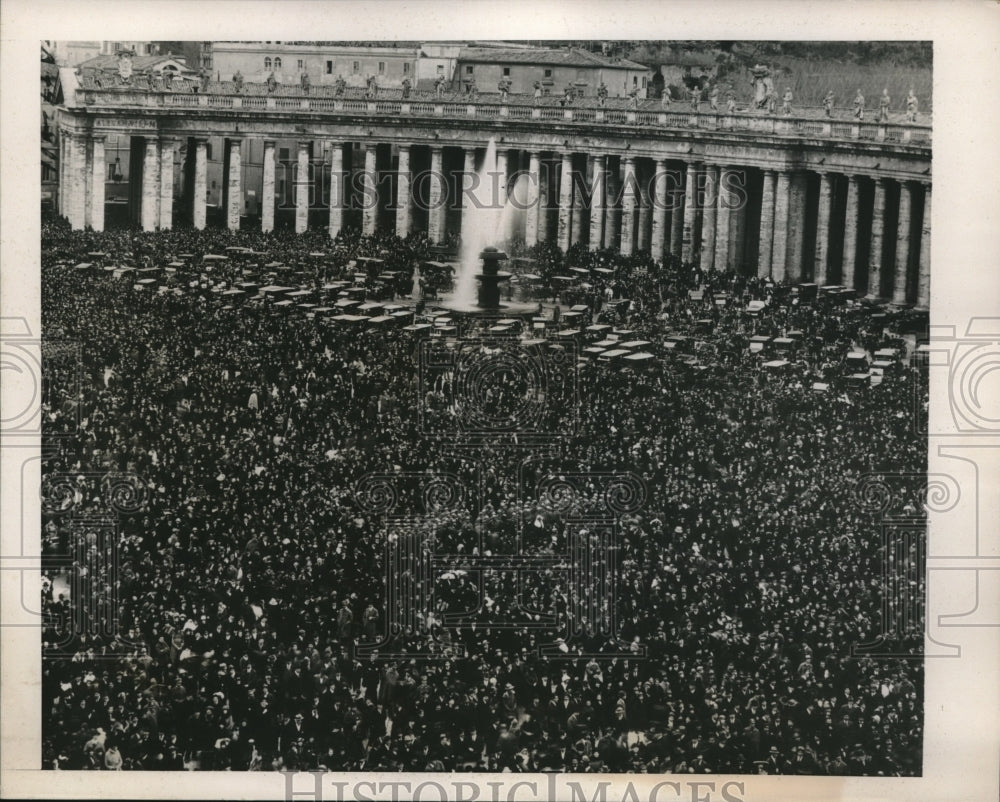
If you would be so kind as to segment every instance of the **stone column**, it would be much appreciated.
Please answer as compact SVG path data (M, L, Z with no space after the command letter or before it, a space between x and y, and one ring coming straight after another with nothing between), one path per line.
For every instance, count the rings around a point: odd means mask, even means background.
M538 199L539 206L538 211L538 242L546 242L549 237L550 218L549 211L550 186L549 181L552 170L552 162L539 159L539 176Z
M772 266L772 250L774 231L776 179L776 173L772 170L765 170L763 176L762 201L760 223L758 277L765 278L771 276Z
M919 309L928 309L930 301L931 216L932 207L931 184L927 182L924 186L924 205L921 229L919 264L916 304Z
M91 189L89 211L89 225L95 231L103 231L105 222L105 176L106 172L105 157L105 137L101 135L92 135L92 142Z
M443 168L443 146L431 146L431 170L428 201L429 205L428 216L429 238L432 244L440 244L444 238L445 194Z
M875 178L875 188L871 234L871 241L868 282L868 296L876 299L881 298L882 255L884 238L884 218L886 202L886 178Z
M227 228L231 231L239 231L240 223L243 207L242 168L242 139L228 139L229 157L226 218Z
M666 161L662 159L656 159L654 166L652 208L651 241L651 254L654 261L659 263L663 261L666 243L668 199L667 192Z
M604 176L605 174L606 201L604 237L604 248L614 248L615 241L618 237L621 218L621 209L617 206L619 192L621 188L620 175L620 162L616 169L611 168L610 157L606 157Z
M848 186L846 202L843 255L840 283L849 289L855 289L855 276L858 230L859 200L859 187L857 175L848 175Z
M718 189L720 174L719 168L714 165L705 165L706 178L701 238L700 268L705 272L713 268L715 263L716 233L718 210Z
M363 191L362 195L363 209L363 234L370 236L375 233L378 215L378 204L377 145L370 141L366 146L365 157L365 165L363 175Z
M565 252L569 249L571 233L573 196L572 188L572 153L562 153L559 189L558 234L558 243L561 250Z
M399 145L398 153L396 212L395 228L397 237L404 238L409 235L412 216L411 199L410 150L410 145Z
M57 210L59 216L64 216L64 212L66 191L65 169L67 160L66 153L67 134L63 131L59 129L59 148L58 181Z
M174 183L174 168L176 151L179 143L175 140L164 138L161 142L160 165L160 181L159 228L164 231L172 229L173 213Z
M639 169L641 165L637 163L636 175L638 183L638 191L637 195L638 205L636 245L636 251L650 251L651 225L652 212L649 194L647 170Z
M585 218L584 199L582 191L582 185L578 179L575 165L571 174L573 200L571 212L571 227L570 244L575 245L582 241L583 229L583 221ZM586 174L582 179L586 182Z
M87 220L86 199L86 141L81 135L73 134L66 134L67 161L65 179L66 193L65 215L73 230L81 230L85 228Z
M304 233L308 227L309 197L310 179L309 181L310 141L300 140L297 144L297 160L295 178L295 200L296 204L295 227L296 233Z
M196 138L194 184L192 199L192 221L195 228L199 230L204 229L206 225L207 204L207 138Z
M673 256L681 258L683 249L683 229L685 197L684 188L684 173L679 171L672 171L677 188L672 192L671 215L670 251Z
M624 161L624 167L621 220L621 236L620 253L624 256L629 256L633 253L635 244L636 200L636 193L637 185L635 171L635 161L633 156L625 156Z
M806 179L804 173L798 171L791 174L788 213L789 218L788 229L788 247L786 263L786 277L793 282L800 282L802 278L802 269L804 254L804 236L806 193Z
M603 245L604 221L606 202L606 156L590 154L589 158L592 172L590 222L589 231L589 251L597 251Z
M160 195L159 186L160 176L159 153L159 143L157 139L152 137L147 137L145 143L142 186L141 219L143 231L154 231L159 223L159 209Z
M833 182L833 174L823 171L820 175L820 182L815 249L815 257L813 271L813 281L820 286L827 284L830 237L830 224L832 208Z
M91 226L93 180L93 143L92 138L89 134L84 137L84 204L85 226Z
M328 235L332 239L336 238L343 226L343 216L346 193L345 181L343 167L343 144L334 140L330 145L331 160Z
M788 171L782 170L777 172L775 193L771 267L771 277L776 282L782 282L786 276L786 266L788 247L790 177Z
M897 306L907 306L908 275L910 256L910 240L912 205L912 190L909 182L903 181L900 185L900 194L897 230L896 259L892 296L892 305Z
M731 179L731 170L725 167L720 167L718 185L716 189L716 208L714 258L714 266L717 271L724 272L730 269L730 247L733 200L730 196L729 184Z
M539 185L540 177L540 160L538 151L531 151L529 155L529 163L527 179L527 189L525 201L525 246L530 247L536 245L538 241L540 189Z
M276 144L274 140L265 139L263 145L263 157L261 201L261 231L270 232L274 230L275 207L274 201L275 189L275 150Z
M686 169L683 229L682 261L687 262L692 261L695 247L694 239L697 220L698 205L697 201L698 179L697 181L698 169L697 163L689 162Z

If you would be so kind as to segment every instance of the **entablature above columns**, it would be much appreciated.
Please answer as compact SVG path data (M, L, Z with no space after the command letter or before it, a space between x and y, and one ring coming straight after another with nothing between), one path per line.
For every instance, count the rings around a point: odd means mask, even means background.
M743 131L657 130L644 127L640 129L590 130L546 120L441 120L385 117L374 120L369 117L342 115L335 120L323 115L297 115L294 119L269 116L259 112L186 109L184 115L140 109L117 115L109 111L74 109L60 115L60 129L74 134L110 133L173 137L216 137L386 143L397 146L483 148L492 137L500 148L555 154L567 152L673 161L700 161L719 165L781 171L809 170L919 181L930 181L931 147L912 143L828 140L808 137L792 137Z

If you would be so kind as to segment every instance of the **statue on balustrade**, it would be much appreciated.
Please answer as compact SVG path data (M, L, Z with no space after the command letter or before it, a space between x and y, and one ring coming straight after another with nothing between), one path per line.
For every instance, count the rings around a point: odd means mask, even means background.
M713 112L718 112L719 108L719 89L717 85L713 85L710 91L709 97L710 107Z
M512 83L510 79L504 76L498 83L498 87L501 97L501 102L507 102L509 93Z
M906 118L908 122L916 122L916 120L918 109L918 101L913 89L911 86L906 101Z
M565 89L564 94L562 105L566 106L571 105L574 99L576 94L575 89L572 84L568 84Z
M210 76L207 70L203 66L199 71L199 76L200 92L207 92L210 80Z
M311 87L311 82L309 76L307 72L302 72L300 79L300 84L301 88L305 94L309 94Z
M732 114L736 112L737 103L735 91L733 89L729 89L726 94L727 108L727 113Z
M888 89L884 87L880 100L880 122L887 122L889 119L889 109L891 101L888 93Z
M605 106L608 95L608 89L603 80L598 87L597 92L598 101L600 106ZM536 97L540 97L540 84L536 81Z
M273 93L277 87L277 83L275 75L273 71L268 75L266 83L267 87L269 93Z
M408 99L410 96L412 84L409 78L404 78L401 85L402 87L402 95L403 99Z
M434 84L435 88L435 93L438 98L442 98L445 90L446 82L444 75L439 75L436 79Z
M696 113L700 112L701 91L700 87L696 84L695 84L690 87L689 93L692 109Z
M773 80L770 73L770 69L766 66L757 64L752 70L752 85L754 94L753 101L754 107L758 109L768 108L769 104L769 97L774 91Z
M334 83L334 88L335 96L339 97L342 96L346 88L346 81L342 75L338 75Z
M365 97L371 99L377 95L378 88L376 76L374 74L368 76L366 84L366 90Z
M172 86L173 74L173 70L163 70L162 74L164 86L165 91L171 91Z
M672 104L672 100L670 91L669 87L665 86L664 87L661 94L661 109L668 109Z
M859 87L857 91L853 104L854 108L854 117L859 120L863 120L865 108L865 99Z
M786 116L791 116L791 103L793 99L793 94L790 87L786 87L782 100L783 100L782 107L782 113Z
M834 105L834 92L831 90L826 93L823 103L826 118L832 118L832 113Z
M467 92L473 100L477 100L479 92L477 83L474 77L468 80L467 87Z
M638 89L634 88L628 93L628 109L638 109Z
M776 114L777 110L777 93L773 88L767 93L766 104L768 113L772 114Z
M244 83L244 79L240 71L238 70L233 76L234 89L237 94L241 93L243 88Z

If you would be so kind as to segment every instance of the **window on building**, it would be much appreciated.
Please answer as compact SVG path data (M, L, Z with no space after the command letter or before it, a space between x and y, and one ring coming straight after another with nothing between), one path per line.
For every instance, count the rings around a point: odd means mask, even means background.
M645 89L647 88L647 77L643 77L642 80L642 88Z
M326 74L333 74L333 70L334 62L331 60L326 60Z
M467 75L469 75L473 74L473 69L474 71L473 65L467 65L465 70Z
M547 78L551 78L552 76L552 70L550 69L545 69L544 72L544 77Z
M380 61L377 68L378 72L379 75L383 75L385 72L385 62Z
M438 76L443 76L444 74L444 65L437 65L436 67L436 71Z
M275 57L274 60L274 69L277 70L281 70L282 66L282 61L280 57Z
M304 71L305 67L303 59L298 59L297 62L297 69L300 71Z
M405 75L409 73L410 71L410 65L408 62L404 62L403 65L403 74Z
M503 76L505 77L509 77L510 75L510 67L504 67L503 70Z
M279 148L279 162L286 162L290 161L290 148Z
M358 61L353 61L352 68L353 72L357 75L360 71L360 62Z
M638 76L633 76L633 87L637 87L638 85Z
M212 160L212 145L210 142L206 144L206 161Z
M268 71L270 71L272 67L272 61L270 57L265 57L264 62L264 69Z

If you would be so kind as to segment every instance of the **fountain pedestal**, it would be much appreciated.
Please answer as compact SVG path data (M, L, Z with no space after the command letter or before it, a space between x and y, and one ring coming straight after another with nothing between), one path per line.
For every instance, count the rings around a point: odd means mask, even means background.
M477 306L483 309L497 309L501 308L499 283L510 280L511 273L499 271L499 263L507 258L506 254L493 247L486 247L480 255L483 262L483 272L475 276L479 284L477 296Z

